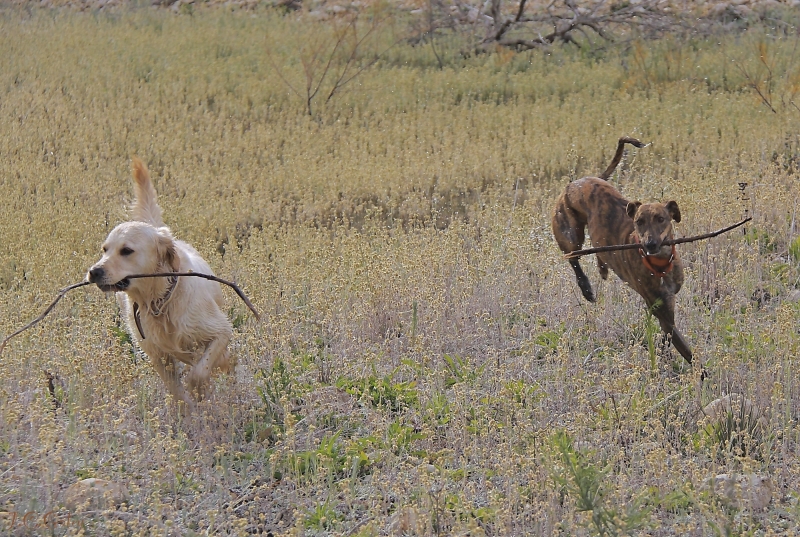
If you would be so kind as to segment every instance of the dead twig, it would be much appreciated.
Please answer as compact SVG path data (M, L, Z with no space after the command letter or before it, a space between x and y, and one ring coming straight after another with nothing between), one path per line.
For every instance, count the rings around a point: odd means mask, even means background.
M31 322L5 338L1 344L0 342L0 354L3 351L8 341L17 335L39 323L44 317L50 313L50 312L67 292L73 289L92 284L91 282L86 281L74 284L60 290L57 296L42 314Z
M260 315L252 303L238 286L234 283L215 276L201 273L189 272L168 272L166 273L138 274L127 276L126 279L154 278L155 277L198 277L224 284L232 288L248 307L254 315L260 322ZM53 309L66 293L74 289L93 284L86 280L61 289L56 297L41 315L26 325L5 338L0 345L0 353L2 353L9 340L42 321Z
M666 240L661 244L668 246L702 240L715 237L741 226L753 219L749 217L737 223L713 232L695 236ZM635 249L641 248L641 244L635 243L629 244L605 246L580 250L571 252L565 255L565 259L571 259L591 254L612 251Z
M762 90L759 81L750 74L739 61L729 57L723 50L723 54L733 62L735 66L746 79L749 86L756 92L763 102L773 113L777 114L777 110L773 107L771 95L772 73L770 68L765 59L766 52L765 49L759 49L759 59L767 68L769 74L766 91L768 92L766 96Z
M254 315L256 319L260 321L260 315L246 295L243 292L235 283L222 279L213 275L191 272L167 272L165 273L141 274L127 276L126 279L133 279L159 277L190 276L198 277L224 284L232 288L248 307Z

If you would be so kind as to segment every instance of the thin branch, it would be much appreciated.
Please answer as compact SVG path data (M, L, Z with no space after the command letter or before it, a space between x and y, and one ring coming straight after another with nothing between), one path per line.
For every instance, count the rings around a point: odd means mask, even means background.
M776 109L772 105L770 101L762 92L759 86L758 82L756 82L738 61L733 59L728 56L723 52L723 54L731 60L737 68L744 76L747 80L751 88L755 90L765 105L769 107L772 112L777 114Z
M434 34L431 32L429 35L429 39L432 51L439 65L439 69L443 71L443 62L439 54L438 53L435 48L434 41Z
M515 23L520 21L525 8L526 0L521 0L520 3L519 8L515 19Z
M766 57L768 53L767 45L764 43L763 47L759 47L759 56L760 60L767 70L768 76L766 82L767 86L766 88L771 103L772 100L773 74L772 69L768 63Z
M358 16L356 15L351 20L345 28L339 33L333 49L330 54L322 75L313 94L310 95L309 100L311 100L315 97L328 73L336 53L340 46L344 41L350 28L355 26Z
M559 41L583 46L585 38L593 46L598 46L592 41L595 33L607 42L614 39L613 31L615 27L641 28L652 35L681 26L681 17L663 10L658 0L647 0L619 9L611 8L605 0L581 3L571 0L551 0L548 5L532 6L528 0L517 0L517 5L504 17L501 0L493 0L483 5L487 12L483 17L473 15L477 7L472 3L461 0L451 0L456 9L441 17L453 26L460 25L485 28L485 34L479 41L478 49L486 51L486 46L493 43L516 49L532 49L550 45ZM543 26L553 28L543 37ZM480 9L479 16L485 12Z
M665 240L662 245L668 246L697 241L715 237L739 227L753 219L749 217L737 223L719 230L701 235L676 239ZM635 249L641 248L641 244L635 243L630 244L614 245L593 248L574 251L564 255L566 259L572 259L591 254L612 251Z
M224 284L234 289L238 296L244 301L259 322L260 320L260 315L252 303L238 286L234 283L215 276L201 273L189 272L169 272L165 273L141 274L130 275L125 279L137 279L142 278L187 276L188 277L198 277ZM0 345L0 352L1 354L9 340L37 324L47 316L64 296L68 292L74 289L93 284L88 281L83 281L64 288L60 290L57 296L41 315L20 329L5 338Z
M514 19L509 19L504 22L496 32L492 40L499 42L507 31L512 25L520 22L524 11L527 0L520 0L520 2L517 13ZM497 20L495 17L495 23Z
M296 90L290 82L286 79L281 70L274 61L271 52L267 49L267 56L268 60L273 68L280 78L297 96L303 98L299 91Z
M354 61L356 55L359 48L370 35L381 25L387 20L388 17L373 23L372 27L359 39L358 38L351 52L339 77L334 84L326 100L327 103L333 97L337 90L342 87L365 70L375 64L383 54L393 47L394 43L370 62L366 65L356 71L356 73L342 82L350 66ZM354 28L354 35L358 36Z
M260 322L260 315L251 302L239 287L234 283L215 276L201 273L189 272L164 272L166 273L140 274L127 276L126 279L152 278L155 277L180 277L178 276L198 277L224 284L232 288L248 307L254 315Z
M63 297L67 292L73 289L88 285L91 283L85 280L84 282L73 284L60 290L57 296L53 301L41 315L25 326L5 338L0 345L0 353L1 353L10 339L39 323L46 316L50 313L50 312Z
M397 44L399 42L395 42L388 47L383 51L377 54L375 58L360 68L352 75L348 78L342 82L337 82L337 84L332 91L328 98L328 100L334 96L334 91L339 90L367 69L371 67L380 60L382 56Z
M440 56L436 50L434 45L435 31L434 23L433 18L433 5L432 0L428 0L428 29L427 33L430 41L431 48L436 58L439 65L439 69L442 70L443 68L443 62Z

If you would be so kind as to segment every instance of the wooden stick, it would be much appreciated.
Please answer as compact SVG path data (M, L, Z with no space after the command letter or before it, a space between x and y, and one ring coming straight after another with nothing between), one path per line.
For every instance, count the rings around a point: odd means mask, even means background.
M198 277L224 284L234 289L238 296L244 301L256 318L256 319L260 321L260 315L251 302L243 292L235 283L219 278L215 276L201 273L189 272L166 272L168 273L138 274L128 276L124 279L134 279L143 278L162 277L185 276L191 276Z
M708 233L691 237L685 237L677 239L672 239L664 241L662 245L668 246L702 240L718 236L742 225L753 219L749 217L740 222L713 232ZM634 249L640 248L641 244L636 243L632 244L615 245L591 248L571 252L565 255L565 259L571 259L591 254L612 251Z
M0 353L1 353L10 339L39 323L51 311L67 292L73 289L88 285L92 282L84 281L79 283L73 284L60 290L56 298L41 315L28 324L5 338L0 345Z
M190 276L199 277L227 285L234 289L238 295L245 303L253 313L256 319L260 321L260 315L251 302L236 284L212 275L190 272L178 273L171 272L167 273L139 274L127 276L126 279L179 276ZM64 288L60 290L57 296L42 314L32 321L20 329L5 338L0 345L0 352L1 354L9 340L37 324L47 316L66 293L74 289L92 284L92 282L87 281L83 281Z

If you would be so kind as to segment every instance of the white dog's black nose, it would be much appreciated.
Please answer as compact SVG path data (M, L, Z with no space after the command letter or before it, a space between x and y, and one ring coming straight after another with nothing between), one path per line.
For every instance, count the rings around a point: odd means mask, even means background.
M97 283L104 279L105 272L102 267L93 267L89 272L89 281L92 283Z

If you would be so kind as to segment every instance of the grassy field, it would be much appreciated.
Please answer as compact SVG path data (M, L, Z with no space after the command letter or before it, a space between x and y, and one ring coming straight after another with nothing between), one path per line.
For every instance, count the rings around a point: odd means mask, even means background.
M622 44L595 52L556 47L546 52L463 55L456 38L438 43L442 69L430 46L398 44L331 99L317 98L312 115L285 82L302 87L301 59L333 26L261 12L197 11L191 16L144 10L106 14L7 10L0 11L0 335L8 334L39 314L60 288L81 280L132 197L130 159L135 153L150 165L168 226L202 253L219 276L239 282L264 316L257 324L233 293L226 295L236 330L231 346L238 362L235 378L221 377L196 416L181 418L143 354L131 348L114 300L91 288L72 292L43 323L11 342L0 363L0 533L52 535L550 535L757 535L792 534L800 521L800 386L795 382L800 342L800 235L797 224L800 154L798 34L765 28L707 39ZM629 152L612 181L630 200L678 200L683 215L679 235L703 233L753 215L747 230L680 247L687 280L678 298L678 325L710 374L706 382L674 352L659 350L657 325L645 312L641 298L613 277L601 283L591 258L584 262L600 298L586 304L549 231L553 200L570 180L604 170L621 134L653 143ZM764 510L711 490L708 480L720 474L755 474L771 480L772 501ZM118 483L128 493L125 503L66 506L66 487L89 476ZM727 393L749 401L755 411L733 408L726 423L710 424L700 408ZM54 510L60 525L29 529ZM396 39L386 28L376 41Z

